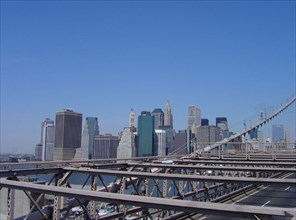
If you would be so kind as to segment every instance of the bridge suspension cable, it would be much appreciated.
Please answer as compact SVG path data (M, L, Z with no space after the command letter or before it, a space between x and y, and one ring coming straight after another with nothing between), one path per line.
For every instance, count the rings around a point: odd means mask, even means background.
M258 123L245 129L245 130L236 134L232 135L228 138L223 139L223 140L207 146L206 148L205 146L204 152L209 152L214 149L218 148L223 145L233 141L239 137L244 136L249 133L253 130L257 128L258 128L276 117L280 114L296 101L296 96L294 97L284 105L283 105L276 111L275 111L268 116L269 117L261 118L261 119ZM190 155L194 155L199 152L194 152Z

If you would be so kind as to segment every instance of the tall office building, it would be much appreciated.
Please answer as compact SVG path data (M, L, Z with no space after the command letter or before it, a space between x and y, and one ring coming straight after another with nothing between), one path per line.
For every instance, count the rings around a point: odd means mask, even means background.
M161 110L163 109L157 108L153 110L151 114L154 118L154 129L159 129L159 127L164 125L164 112Z
M39 161L43 160L42 159L42 144L37 144L35 148L35 159Z
M135 119L135 113L133 109L131 109L129 116L129 127L131 128L135 128L135 122L136 124Z
M154 118L149 111L142 111L140 116L138 116L138 136L136 146L137 155L138 157L147 156L152 156L155 154L154 141Z
M174 149L174 140L175 132L172 126L160 126L159 128L160 130L164 130L166 134L166 154L170 154Z
M209 120L205 118L202 118L201 121L201 126L204 126L209 125Z
M173 148L172 153L178 155L189 153L188 151L187 153L187 134L188 130L180 130L182 131L177 131L179 132L175 134L174 149Z
M65 109L56 113L56 122L55 137L54 160L73 160L76 152L76 149L81 147L81 143L82 121L82 114L72 111L74 110Z
M106 135L101 135L95 136L94 149L94 159L100 159L117 158L117 148L119 144L119 137L117 136L112 136L112 134L104 134Z
M197 144L203 148L210 144L212 144L221 140L222 139L220 133L221 129L219 127L215 126L200 126L202 127L197 128L197 132L195 137L196 137ZM194 150L196 150L195 148Z
M255 128L249 132L250 139L253 139L258 140L258 128Z
M129 158L134 157L136 156L135 141L135 136L133 132L131 131L130 127L126 127L128 128L124 128L119 144L117 150L117 158Z
M45 161L49 161L53 160L53 155L55 140L55 128L53 120L52 123L48 124L44 124L43 130L42 147L42 160Z
M221 130L228 130L228 125L227 118L225 117L216 117L216 125L218 128L219 126Z
M41 145L41 159L39 154L36 158L36 159L44 161L53 160L53 155L55 134L55 130L54 121L48 118L46 118L41 124L41 133L40 144L38 144L39 148Z
M43 141L44 127L47 125L54 125L54 121L49 118L46 118L41 124L41 129L40 142L42 145Z
M221 132L220 133L222 139L227 138L229 137L229 133L228 126L227 118L225 117L216 117L216 126L219 127Z
M272 142L281 142L285 141L284 126L279 124L275 125L272 125Z
M188 106L188 127L191 128L194 126L194 127L198 127L201 126L201 111L198 107L194 106Z
M81 147L82 152L81 159L93 159L94 155L94 140L96 135L99 135L99 130L98 121L97 117L86 117L86 119L82 135L82 142Z
M164 126L169 126L173 127L173 118L171 106L169 101L167 101L165 106L164 117Z
M166 139L166 131L161 129L156 129L155 132L155 143L154 145L157 152L155 152L155 155L160 156L165 156L167 154Z

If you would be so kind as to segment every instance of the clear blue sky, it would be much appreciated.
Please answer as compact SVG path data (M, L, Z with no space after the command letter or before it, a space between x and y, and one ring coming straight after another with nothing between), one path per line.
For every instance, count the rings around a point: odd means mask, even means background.
M11 152L18 153L33 153L35 145L39 142L41 122L47 117L55 120L55 112L66 107L82 113L84 118L90 116L98 117L100 132L116 134L128 125L129 112L132 107L138 116L142 110L152 111L155 107L164 109L166 100L170 100L174 119L174 129L179 130L187 127L187 108L189 104L201 107L203 118L208 118L213 125L216 116L227 116L232 131L240 131L244 120L256 123L260 109L275 109L295 94L295 1L125 1L1 1L1 153ZM290 122L291 133L295 135L295 104L285 116Z

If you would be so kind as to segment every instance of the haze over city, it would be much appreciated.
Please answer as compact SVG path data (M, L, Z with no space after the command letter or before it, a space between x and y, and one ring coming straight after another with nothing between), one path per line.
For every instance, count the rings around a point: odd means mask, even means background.
M295 95L295 1L125 1L1 1L1 144L0 153L33 153L35 145L39 142L41 122L46 118L55 119L56 112L65 108L70 108L83 114L83 119L88 116L98 117L100 134L111 133L115 135L127 127L130 109L134 109L137 116L143 111L152 111L155 107L164 109L167 99L171 104L175 130L187 129L187 109L189 105L196 105L201 109L203 118L208 118L211 124L215 124L215 117L222 116L228 118L230 129L235 132L243 129L243 123L251 124L258 122L261 111L269 113ZM295 103L276 123L290 122L287 127L295 141Z

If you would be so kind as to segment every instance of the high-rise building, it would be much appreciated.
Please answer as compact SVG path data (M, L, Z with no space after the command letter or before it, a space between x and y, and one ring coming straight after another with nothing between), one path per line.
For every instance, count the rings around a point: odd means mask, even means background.
M252 129L249 133L250 137L250 139L252 139L258 140L258 128L256 128Z
M221 132L220 133L222 139L227 138L229 137L229 133L228 126L227 118L225 117L216 117L216 126L219 127Z
M54 125L54 121L49 118L46 118L41 124L41 129L40 142L42 145L43 141L44 127L47 125Z
M69 109L65 109L56 113L56 122L55 137L54 160L73 160L76 152L76 149L81 147L81 143L82 121L82 114Z
M106 135L101 135L95 136L94 149L94 159L100 159L117 158L117 148L119 144L119 137L117 136L112 136L112 134L104 134Z
M158 129L156 129L155 132L155 142L154 147L155 145L155 151L158 151L154 153L156 154L154 155L161 156L165 156L167 154L166 139L166 130Z
M198 127L201 126L201 111L198 107L194 106L188 106L188 127L191 128L194 126L194 127Z
M53 160L53 155L55 136L55 130L54 121L48 118L46 118L41 124L41 137L40 141L41 149L41 160L44 161Z
M283 142L285 139L284 129L284 125L276 124L278 125L272 125L272 142Z
M159 127L164 125L164 112L161 110L163 109L157 108L153 110L151 114L154 118L154 129L159 129Z
M117 158L129 158L134 157L136 156L135 141L135 136L133 132L131 131L130 127L126 127L128 128L124 128L119 144L117 150Z
M136 146L137 155L138 157L147 156L152 156L155 154L154 141L154 118L149 111L142 111L140 116L138 116L138 136Z
M204 126L209 125L209 120L205 118L202 118L201 121L201 126Z
M133 130L132 128L135 128L135 122L136 124L135 119L135 113L133 109L131 109L129 116L129 127Z
M96 135L99 135L99 130L98 121L97 117L86 117L86 119L82 135L82 142L81 147L82 152L81 159L93 159L94 155L94 140Z
M37 144L35 148L35 159L39 161L43 160L42 159L42 144Z
M164 117L164 126L169 126L173 127L173 117L170 103L171 102L167 101L165 106Z
M174 130L172 126L160 126L159 128L160 130L164 130L166 134L166 155L171 153L174 149L174 132L175 134Z
M55 127L52 123L52 125L46 125L44 128L44 136L42 146L43 151L42 154L42 160L49 161L53 160L54 149L55 139Z
M218 128L219 126L221 130L228 130L228 125L227 118L225 117L216 117L216 125Z
M220 133L221 129L219 127L215 126L200 126L197 130L196 136L195 137L198 144L200 146L203 148L210 144L212 144L221 140L222 139Z
M179 132L175 134L174 149L173 148L172 153L178 155L182 155L188 153L187 150L187 134L188 130L183 130L181 131L177 131Z

